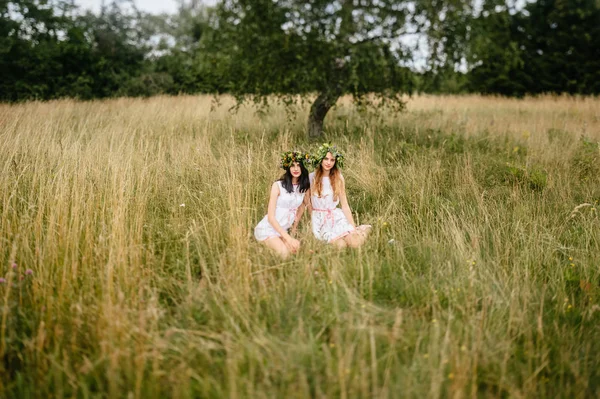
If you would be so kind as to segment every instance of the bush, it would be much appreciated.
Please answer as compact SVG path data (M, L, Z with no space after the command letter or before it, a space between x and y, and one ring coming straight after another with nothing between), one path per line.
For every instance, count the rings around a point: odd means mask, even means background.
M600 174L600 143L592 141L583 136L582 136L578 146L571 160L571 169L581 180L596 177Z
M169 92L173 85L173 79L169 74L163 73L150 73L129 79L123 87L119 90L119 94L121 95L133 97L148 97Z

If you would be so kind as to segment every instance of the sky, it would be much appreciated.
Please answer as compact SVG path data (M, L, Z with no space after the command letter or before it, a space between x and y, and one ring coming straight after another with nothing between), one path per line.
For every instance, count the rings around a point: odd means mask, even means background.
M155 14L166 12L171 14L177 11L179 0L135 0L135 3L139 10ZM75 0L75 3L84 8L89 9L95 12L99 12L103 0ZM216 0L203 0L202 3L207 4L214 4ZM110 3L110 0L105 0L106 5Z

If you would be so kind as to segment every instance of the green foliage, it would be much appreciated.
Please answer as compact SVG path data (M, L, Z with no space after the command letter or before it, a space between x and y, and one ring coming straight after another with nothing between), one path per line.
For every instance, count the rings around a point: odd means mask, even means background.
M167 73L155 72L153 73L146 73L137 77L133 77L128 80L118 89L117 94L126 96L139 97L147 97L168 92L173 87L174 83L173 77Z
M571 167L575 175L582 179L598 178L600 175L600 142L592 141L582 135L576 150L571 159Z
M144 65L144 57L148 50L143 42L149 37L137 24L138 15L128 13L115 2L99 16L91 14L79 15L70 2L59 1L49 6L42 0L3 2L0 9L2 15L0 33L0 74L4 77L0 82L0 101L16 101L28 99L44 100L63 97L72 97L87 99L124 94L128 95L136 91L135 87L141 84L135 81L144 78L139 76ZM155 94L151 86L147 91L138 94Z
M534 191L541 191L545 189L547 185L547 172L538 167L523 167L507 162L502 163L501 161L495 160L486 165L483 182L485 186L490 188L505 185L511 186L516 185Z
M486 0L481 3L481 12L475 16L471 2L460 0L401 2L386 0L341 3L330 0L306 1L224 0L211 7L183 1L176 15L149 15L138 11L130 0L110 2L99 15L83 13L70 1L20 0L0 2L0 101L43 100L65 97L88 99L116 96L149 96L157 94L200 93L231 93L241 102L249 100L264 108L268 96L275 96L292 111L296 102L316 93L321 96L312 113L322 119L340 95L350 94L362 112L380 112L389 105L399 112L405 104L401 94L415 91L439 93L477 92L513 96L551 92L582 94L600 94L600 7L596 0L539 0L514 9L502 0ZM401 38L415 34L427 42L430 53L418 62L426 64L423 72L409 69L416 49Z
M495 1L484 2L482 14L473 20L467 58L471 68L468 78L470 91L521 96L528 93L563 92L574 94L600 94L600 4L594 0L578 0L571 2L556 0L540 0L528 4L518 12Z

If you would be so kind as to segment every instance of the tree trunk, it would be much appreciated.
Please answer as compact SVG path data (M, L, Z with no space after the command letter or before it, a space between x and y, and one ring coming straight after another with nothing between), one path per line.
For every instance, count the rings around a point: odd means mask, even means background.
M312 105L310 111L308 122L308 135L309 139L321 138L323 134L323 127L324 119L329 110L334 106L340 95L337 90L333 92L329 91L320 93Z

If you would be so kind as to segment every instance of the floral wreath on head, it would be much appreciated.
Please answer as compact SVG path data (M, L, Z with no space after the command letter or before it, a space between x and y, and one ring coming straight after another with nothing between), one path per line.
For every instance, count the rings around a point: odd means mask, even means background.
M336 161L337 168L343 168L344 164L344 156L342 152L338 150L336 146L335 146L330 143L324 143L318 148L312 156L313 164L315 168L319 166L328 153L331 153L334 157Z
M284 152L281 154L280 167L284 169L291 167L292 163L296 162L300 163L301 161L305 166L305 167L311 163L311 158L309 153L297 151L291 151L287 152Z

